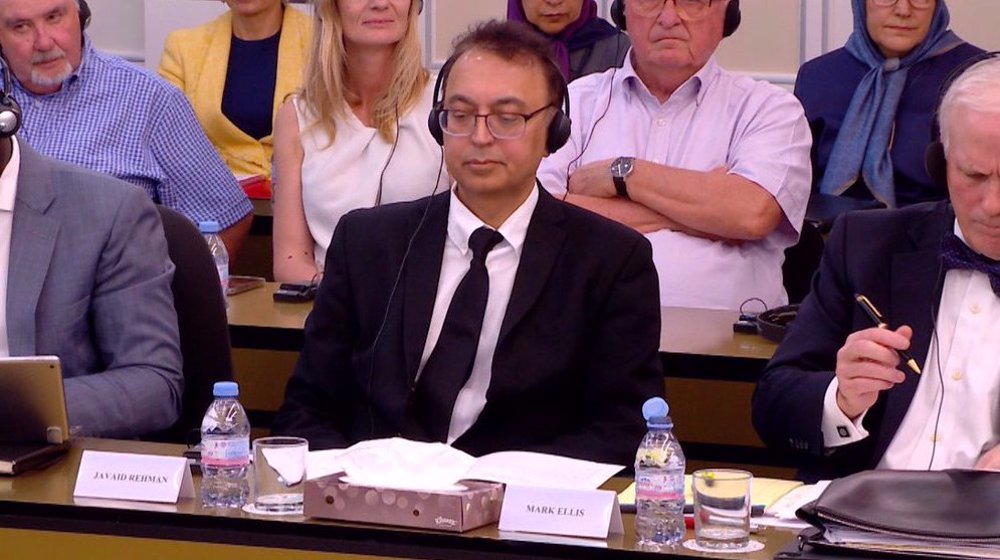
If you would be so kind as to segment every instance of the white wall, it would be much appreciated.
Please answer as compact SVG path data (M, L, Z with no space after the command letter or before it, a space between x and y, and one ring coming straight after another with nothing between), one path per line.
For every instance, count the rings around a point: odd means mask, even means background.
M793 82L798 66L806 60L843 45L852 28L850 0L742 0L743 25L737 34L723 43L719 56L724 66L788 86ZM89 35L98 47L154 68L158 65L163 39L171 29L195 25L209 20L226 8L219 0L88 0L94 13ZM447 56L452 38L478 19L504 16L506 0L426 0L422 19L425 41L425 59L430 66L438 67ZM952 0L949 5L952 15L952 28L964 38L988 50L1000 50L1000 33L995 32L1000 22L1000 0ZM597 0L605 14L612 0Z

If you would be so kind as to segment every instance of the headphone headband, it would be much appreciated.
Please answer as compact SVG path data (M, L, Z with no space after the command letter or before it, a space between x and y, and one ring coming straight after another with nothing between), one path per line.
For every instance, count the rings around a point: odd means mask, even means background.
M568 140L571 133L570 104L568 85L563 76L561 70L550 57L544 57L548 64L554 69L561 79L560 95L562 99L561 108L550 122L547 130L546 149L550 154L554 153L564 146ZM445 83L449 76L452 68L459 58L468 51L463 51L449 57L442 67L436 80L433 92L432 108L428 116L428 127L432 136L442 147L444 143L444 132L440 123L440 115L444 110L442 97Z

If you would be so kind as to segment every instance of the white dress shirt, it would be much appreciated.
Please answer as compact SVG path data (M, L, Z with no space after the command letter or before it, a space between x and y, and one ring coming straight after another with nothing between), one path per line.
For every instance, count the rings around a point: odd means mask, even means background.
M7 284L11 244L14 205L15 203L20 160L18 143L16 138L12 138L12 154L10 160L0 176L0 357L9 357L9 351L6 319L7 315Z
M527 230L539 197L537 189L532 189L531 194L506 220L497 230L505 238L488 253L486 263L489 279L489 292L478 346L470 377L457 396L449 425L448 444L452 443L473 425L486 404L486 394L491 382L493 358L501 327L511 295ZM472 257L468 244L471 234L480 227L489 227L466 207L452 190L448 216L447 233L437 291L427 337L418 372L418 379L440 335L447 312L455 291L469 269Z
M972 468L981 455L1000 443L1000 298L993 293L988 276L980 271L948 270L945 277L935 330L914 396L902 421L879 464L879 468L916 470L956 468ZM825 447L832 448L862 440L870 434L861 426L866 413L851 422L836 404L837 378L827 389L824 405L823 430ZM955 234L965 240L956 221ZM934 429L940 407L940 424Z
M712 241L670 230L648 233L660 282L660 298L663 306L736 309L749 297L761 298L770 308L787 302L781 271L785 248L796 242L803 220L811 188L811 133L801 105L792 94L776 86L722 70L714 58L662 103L647 89L635 71L629 54L622 68L582 77L570 84L572 132L567 145L542 161L538 178L547 189L560 197L566 191L568 177L583 165L628 155L669 167L705 172L723 168L756 184L772 194L784 213L783 223L764 239L737 244Z

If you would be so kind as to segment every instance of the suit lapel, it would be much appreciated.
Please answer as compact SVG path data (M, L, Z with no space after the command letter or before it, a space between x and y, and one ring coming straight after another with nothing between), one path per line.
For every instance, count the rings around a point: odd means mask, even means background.
M510 299L501 328L498 340L498 347L525 316L537 300L548 280L565 238L565 232L561 224L564 219L563 210L555 199L539 186L539 198L527 232Z
M948 204L941 204L928 219L915 224L910 233L914 249L909 252L895 254L891 264L891 289L888 293L893 294L886 313L894 327L905 324L913 328L911 354L922 369L927 358L931 340L935 327L932 314L936 314L943 287L940 247L941 239L955 219ZM881 458L894 436L908 409L921 377L907 371L904 382L893 390L887 392L886 411L879 430L875 457Z
M426 218L419 227L421 215L416 215L413 224L413 228L420 228L413 239L412 248L406 262L402 289L403 311L403 343L405 371L411 386L415 378L426 340L438 286L447 228L450 191L435 196L430 200Z
M17 191L14 209L7 289L7 318L10 355L32 355L36 353L35 326L35 311L50 264L59 227L58 220L45 214L54 200L49 166L23 144L19 144L20 162Z

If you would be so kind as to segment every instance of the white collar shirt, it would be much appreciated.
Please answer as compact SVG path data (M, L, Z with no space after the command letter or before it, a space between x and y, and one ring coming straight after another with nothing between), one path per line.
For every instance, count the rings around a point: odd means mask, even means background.
M933 336L916 390L905 415L879 464L878 468L918 470L974 467L980 456L1000 443L1000 299L992 290L988 276L981 272L954 269L946 272ZM865 413L852 422L836 406L837 383L835 378L827 390L824 406L823 432L825 445L830 448L861 440L869 435L862 425ZM964 241L957 220L953 232Z
M719 67L714 56L662 104L647 88L635 72L630 51L622 68L582 77L569 86L573 132L566 146L543 160L538 176L543 185L557 197L566 192L567 178L582 165L627 155L669 167L706 172L721 168L759 185L773 195L784 213L783 223L766 238L737 245L700 238L670 230L661 230L647 234L659 276L661 305L705 308L738 309L747 298L759 297L771 307L787 303L781 272L785 248L795 243L801 227L811 188L811 134L801 105L791 93L771 84L728 72Z
M12 154L10 160L0 175L0 357L9 357L9 346L7 326L7 292L14 208L15 204L20 162L20 154L17 139L12 137Z
M533 189L528 197L496 230L505 238L487 254L486 265L489 277L489 292L477 351L470 377L457 396L450 422L447 443L453 443L475 423L487 402L486 394L491 382L493 359L501 327L511 295L529 224L539 197L538 189ZM453 189L451 193L446 237L436 297L418 373L418 379L439 338L450 303L461 281L469 269L472 257L468 242L472 232L481 227L489 227L461 202Z

